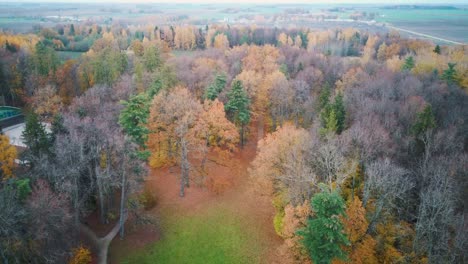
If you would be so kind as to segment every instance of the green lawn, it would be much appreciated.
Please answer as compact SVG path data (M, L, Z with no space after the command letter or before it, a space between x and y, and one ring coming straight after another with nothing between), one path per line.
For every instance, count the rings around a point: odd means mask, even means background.
M223 208L215 207L192 216L185 216L181 219L174 216L164 220L162 225L163 233L163 238L142 251L134 253L122 263L147 263L182 264L186 263L195 264L207 264L211 263L238 264L259 263L262 252L261 247L258 242L258 233L254 230L237 215Z

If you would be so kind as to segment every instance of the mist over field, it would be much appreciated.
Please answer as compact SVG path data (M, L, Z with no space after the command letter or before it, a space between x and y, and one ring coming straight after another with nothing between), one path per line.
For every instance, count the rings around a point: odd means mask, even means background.
M468 263L468 231L467 214L468 186L468 4L463 1L295 1L143 1L6 1L0 2L0 263L171 263L177 264L260 263L270 264L323 263Z

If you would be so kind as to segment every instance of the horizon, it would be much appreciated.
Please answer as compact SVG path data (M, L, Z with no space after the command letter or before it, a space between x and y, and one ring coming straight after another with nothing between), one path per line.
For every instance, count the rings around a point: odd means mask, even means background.
M289 5L301 4L302 5L331 5L342 4L365 5L389 5L387 4L396 5L468 5L467 1L463 0L441 1L437 0L433 1L413 0L400 0L390 1L386 0L382 1L378 0L365 0L361 1L351 0L336 0L326 1L320 0L316 1L306 0L295 0L291 1L283 0L270 0L266 1L262 0L240 0L236 1L230 0L138 0L134 1L124 0L103 0L99 1L83 0L68 0L70 1L60 0L4 0L4 3L14 3L18 4L39 3L47 4L50 3L58 3L71 4L75 3L86 4L107 4L111 3L128 4L140 4L144 3L149 4L212 4L216 5L223 4L241 4L245 5L254 4L263 4L270 5L274 4Z

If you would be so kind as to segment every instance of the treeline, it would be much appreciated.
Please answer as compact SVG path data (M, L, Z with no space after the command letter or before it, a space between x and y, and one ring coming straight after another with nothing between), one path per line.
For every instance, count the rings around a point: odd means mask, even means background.
M137 195L146 160L151 167L174 165L180 166L180 196L193 183L208 186L207 171L210 153L225 159L249 140L252 129L268 132L261 141L249 175L260 191L271 196L276 212L272 225L285 242L284 246L292 261L325 263L345 261L356 263L463 263L466 259L467 234L464 217L467 197L468 99L465 91L468 61L465 47L438 47L422 41L401 39L396 33L378 36L350 29L315 32L304 30L275 31L275 29L224 27L198 28L187 26L170 29L152 27L131 41L122 41L123 32L106 29L80 59L61 62L45 37L1 35L1 92L10 104L26 106L31 114L27 119L25 135L27 149L21 157L26 163L22 166L14 166L15 150L2 138L0 206L8 215L0 230L0 256L4 262L63 262L79 256L78 232L87 233L96 244L102 245L99 257L104 259L109 244L131 211L134 219L139 220L140 205L146 202ZM97 212L102 223L119 219L109 235L101 239L97 238L84 223L91 212ZM184 55L172 55L171 48L193 51ZM74 25L75 34L87 31ZM51 123L50 133L40 122Z

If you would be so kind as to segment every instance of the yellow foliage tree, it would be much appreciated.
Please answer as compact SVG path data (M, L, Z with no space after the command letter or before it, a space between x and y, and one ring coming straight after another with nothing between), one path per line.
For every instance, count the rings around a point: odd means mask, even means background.
M11 178L13 175L14 162L17 156L17 151L15 147L11 145L10 145L8 136L0 134L0 178L4 180Z
M400 59L399 56L396 55L386 61L387 68L388 68L394 72L398 72L401 71L401 68L403 64L403 60Z
M284 46L287 45L288 40L288 36L283 32L278 35L278 40L277 38L278 43L280 46Z
M295 38L294 42L294 46L298 48L301 48L302 46L302 40L300 36L301 35L297 35Z
M214 48L225 50L227 50L229 47L229 41L226 35L221 33L221 34L216 35L216 36L214 39Z
M386 60L387 56L387 45L384 43L383 43L379 46L377 54L377 59L382 62Z
M73 250L73 254L68 264L90 264L92 260L92 258L90 250L88 248L81 246L79 246Z
M194 33L194 29L192 27L188 26L183 26L185 27L176 27L174 31L175 31L174 42L175 47L179 49L190 50L192 50L196 45L196 37Z

